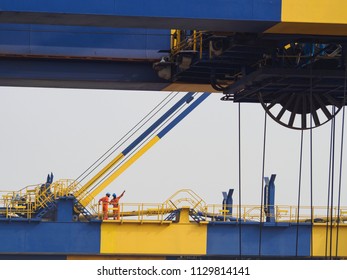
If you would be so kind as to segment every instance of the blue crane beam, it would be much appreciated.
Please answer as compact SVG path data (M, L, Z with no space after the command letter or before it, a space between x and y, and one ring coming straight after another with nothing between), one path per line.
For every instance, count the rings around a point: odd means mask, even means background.
M205 91L213 90L208 84L203 85L191 84L173 84L167 80L161 79L153 68L153 62L158 61L170 52L170 43L171 35L170 30L154 29L139 29L100 27L64 26L24 24L0 24L0 85L7 86L23 86L46 87L112 89L127 90L149 90L188 91L192 90Z
M229 31L236 32L281 34L276 40L283 40L282 34L332 35L341 36L347 35L347 23L342 12L347 5L338 0L307 0L310 10L303 12L303 4L298 0L177 0L170 7L166 1L158 0L134 0L130 1L116 0L76 0L72 1L62 0L0 0L0 85L120 89L147 90L212 91L211 87L206 87L210 80L223 80L225 76L232 77L239 72L239 62L233 56L229 56L232 66L236 65L235 71L228 65L231 70L225 74L225 66L217 61L216 65L211 65L210 58L183 71L176 69L174 63L169 75L160 75L173 78L166 81L158 77L150 62L157 61L170 49L170 28L218 31ZM188 84L181 85L176 83L172 85L171 81L177 81ZM215 77L210 73L212 68L217 72ZM246 66L253 63L242 61Z
M62 57L91 59L146 60L159 60L164 55L158 51L162 50L170 51L170 41L171 37L170 30L152 29L137 28L139 29L96 27L64 26L24 24L0 24L0 54L10 56L10 55L21 56Z
M19 23L69 25L121 27L170 29L172 28L247 32L263 32L281 21L281 0L189 0L177 0L171 3L160 0L134 0L130 1L118 0L49 0L2 0L0 4L0 23Z
M164 89L169 85L168 81L159 78L152 68L152 63L140 62L124 62L77 60L38 59L30 59L20 58L16 59L2 58L0 61L0 85L6 86L43 87L72 88L112 89L125 90L148 90L159 91Z
M158 77L152 66L153 61L158 61L164 55L158 51L170 49L170 30L127 29L92 27L21 24L0 24L0 85L13 86L92 88L130 90L161 90L168 86L169 82Z

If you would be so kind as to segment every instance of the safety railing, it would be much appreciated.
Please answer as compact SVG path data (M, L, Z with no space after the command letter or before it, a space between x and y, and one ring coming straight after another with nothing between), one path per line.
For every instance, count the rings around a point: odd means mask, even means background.
M275 222L287 222L289 223L304 222L323 223L328 221L333 222L347 223L347 207L337 207L329 208L325 206L316 206L312 207L306 206L302 206L299 208L296 206L274 206L274 214L267 213L265 207L250 205L245 206L231 205L212 204L206 206L206 210L203 214L207 220L216 221L236 221L251 222L266 222L267 220L271 220Z
M181 189L175 193L162 203L120 203L118 208L115 208L111 205L107 205L107 211L106 215L102 204L99 204L94 201L91 205L91 209L96 210L99 219L131 220L140 222L148 220L149 221L164 221L170 213L183 207L188 207L198 212L204 211L206 208L206 204L204 200L198 195L193 191L189 189Z
M312 212L311 207L307 206L302 206L299 208L296 206L275 206L276 221L281 221L293 223L298 222L296 221L303 222L308 222L319 223L332 222L337 223L335 222L347 223L347 207L339 207L341 208L336 207L316 206L312 207Z
M204 211L204 210L206 206L206 202L197 194L192 190L190 189L181 189L168 198L163 204L167 205L167 208L171 208L176 209L180 208L184 206L188 206L193 209L197 211Z
M273 221L277 223L319 223L334 222L347 223L347 207L341 207L339 210L338 207L329 208L322 206L314 206L311 213L311 207L302 206L299 210L297 206L274 206L275 211L273 216L266 212L265 208L258 205L249 205L245 206L214 204L210 204L197 208L189 207L195 210L197 214L205 221L212 222L237 222L241 221L244 223ZM174 211L179 209L167 200L165 203L158 204L142 203L123 203L119 204L119 208L108 207L107 216L109 220L132 221L136 221L140 222L149 221L163 221ZM103 219L104 215L103 210L101 205L96 204L92 207L96 209L99 219ZM179 199L177 200L188 202L189 205L193 200L188 199L184 200ZM331 218L331 213L333 213Z
M174 56L178 54L180 52L186 50L190 50L194 52L199 52L200 56L200 60L202 58L203 42L203 37L204 31L199 31L193 30L191 34L188 35L183 32L185 31L179 30L172 30L171 35L171 55Z
M295 223L299 221L301 223L319 223L334 222L347 223L347 207L335 207L329 208L325 206L316 206L312 207L302 206L299 209L297 206L277 205L273 206L272 216L265 208L258 205L242 205L240 208L238 205L208 204L198 195L193 191L189 189L182 189L175 193L162 203L120 203L118 209L108 204L107 217L114 218L121 220L133 220L142 222L147 220L156 221L163 221L174 211L186 207L194 210L196 214L206 221L211 221L228 222L233 221L254 222L264 222L269 221ZM46 207L60 197L73 195L76 189L80 189L80 184L74 180L65 179L54 182L50 185L44 184L40 184L28 186L18 191L4 191L0 192L0 218L32 218L38 210ZM97 214L100 219L104 219L103 207L94 201L90 204L92 212Z
M110 205L107 210L106 219L103 207L104 206L99 204L93 205L93 209L97 209L98 218L102 220L119 220L123 221L124 220L141 222L146 221L164 221L167 215L171 213L174 209L169 206L169 205L161 203L120 203L119 206L115 208Z
M79 187L79 183L77 181L68 179L62 179L57 181L50 184L43 183L43 184L30 185L18 191L0 191L0 216L7 218L14 218L18 217L25 218L32 218L34 214L37 210L48 206L48 204L53 202L59 197L72 195L75 189Z

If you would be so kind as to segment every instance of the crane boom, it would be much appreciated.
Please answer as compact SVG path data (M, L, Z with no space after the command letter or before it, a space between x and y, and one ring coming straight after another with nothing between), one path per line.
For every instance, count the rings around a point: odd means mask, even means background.
M133 155L117 168L112 170L112 168L134 149L140 146L141 142L178 110L184 103L188 103L194 99L192 92L189 92L173 106L149 128L144 132L99 172L76 192L75 195L83 206L87 206L92 200L96 196L138 159L148 150L171 130L175 126L194 109L209 96L209 93L203 93L172 121L166 126L155 136L148 141ZM96 182L104 176L104 179L99 185L95 186Z

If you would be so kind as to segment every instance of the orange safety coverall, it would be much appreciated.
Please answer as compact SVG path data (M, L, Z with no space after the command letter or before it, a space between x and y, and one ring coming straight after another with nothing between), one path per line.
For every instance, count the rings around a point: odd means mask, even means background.
M108 211L109 197L106 196L99 199L99 204L102 203L103 219L104 220L108 220Z
M117 216L117 220L121 219L120 218L119 200L121 199L124 194L124 191L119 197L113 198L110 202L110 203L113 207L114 208L113 211L113 216L114 220L116 220L116 216Z

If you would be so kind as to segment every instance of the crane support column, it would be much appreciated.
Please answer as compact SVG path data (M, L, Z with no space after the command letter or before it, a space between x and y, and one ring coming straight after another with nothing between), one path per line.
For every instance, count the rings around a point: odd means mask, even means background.
M232 215L233 211L233 195L234 189L229 189L228 193L226 192L222 192L223 198L223 203L222 201L223 206L223 210L227 210L229 215Z
M266 222L275 222L275 207L274 209L275 201L275 185L274 183L276 176L275 174L272 174L270 178L266 177L264 178L265 182L264 193L264 209L266 216Z

